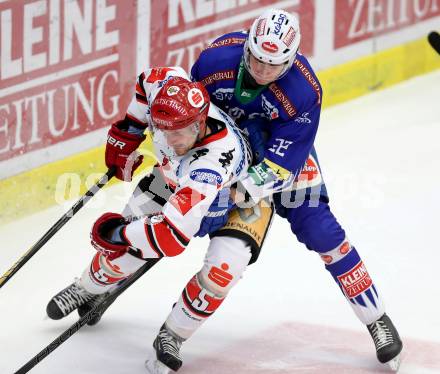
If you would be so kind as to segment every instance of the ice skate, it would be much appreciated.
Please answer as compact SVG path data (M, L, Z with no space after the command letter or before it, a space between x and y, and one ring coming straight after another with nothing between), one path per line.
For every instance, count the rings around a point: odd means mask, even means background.
M367 325L368 330L375 344L377 357L380 362L387 365L391 370L396 372L399 370L401 358L400 355L403 345L398 333L397 330L388 316L385 314L370 325Z
M107 297L108 293L106 293L99 295L95 295L88 301L78 307L78 313L80 317L82 317L97 306L99 304ZM107 308L107 307L103 308L100 308L100 310L95 312L95 316L87 322L87 325L91 326L95 325L99 322ZM109 303L108 306L110 305Z
M152 356L145 361L145 368L147 369L147 373L152 374L167 374L171 373L171 369L161 362L154 357Z
M182 360L179 353L183 340L168 330L165 324L163 324L156 338L153 343L153 346L156 352L156 359L147 359L145 366L150 374L166 374L170 372L169 368L176 371L182 366Z
M101 296L90 293L83 288L80 284L78 278L76 281L61 291L52 298L48 304L46 310L48 317L55 320L58 320L63 318L70 314L73 311L86 303L91 301Z

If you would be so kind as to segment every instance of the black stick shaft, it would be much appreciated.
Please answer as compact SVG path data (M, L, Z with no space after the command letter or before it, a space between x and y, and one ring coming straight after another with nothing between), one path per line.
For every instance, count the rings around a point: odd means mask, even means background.
M115 174L115 169L109 169L107 173L76 202L69 211L64 214L34 245L4 274L0 278L0 288L10 280L12 276L38 252L45 243L69 221Z
M98 305L83 316L78 321L65 331L19 369L14 374L23 374L27 373L35 366L74 334L92 319L100 314L101 309L106 307L109 303L111 304L114 300L134 283L139 278L156 264L161 259L149 259L146 263L124 282L112 292Z

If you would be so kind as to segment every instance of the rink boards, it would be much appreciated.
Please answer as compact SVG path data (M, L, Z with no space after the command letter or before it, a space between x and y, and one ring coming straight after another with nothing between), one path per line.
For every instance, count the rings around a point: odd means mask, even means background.
M130 99L136 74L148 65L181 65L188 69L202 49L217 36L228 31L247 28L252 20L266 8L275 5L298 14L302 28L301 52L310 57L324 88L324 108L389 86L440 67L440 58L429 48L425 34L439 25L440 11L437 1L387 1L387 5L372 7L372 2L339 0L269 1L186 1L158 2L139 0L130 6L124 1L48 1L0 1L3 40L1 45L0 132L0 222L3 223L82 194L104 170L103 151L107 127L122 116Z

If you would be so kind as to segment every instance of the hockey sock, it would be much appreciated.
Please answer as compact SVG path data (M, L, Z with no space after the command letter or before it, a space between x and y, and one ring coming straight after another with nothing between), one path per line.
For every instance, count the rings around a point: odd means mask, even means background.
M344 241L341 245L331 251L321 254L322 259L326 262L326 268L331 274L339 286L360 320L365 324L370 324L379 318L385 312L383 302L367 270L356 249L350 245L349 241Z
M220 298L202 286L199 281L197 275L195 275L186 286L177 302L174 306L165 323L177 334L184 339L188 339L203 323L206 320L214 313L224 300L224 297Z

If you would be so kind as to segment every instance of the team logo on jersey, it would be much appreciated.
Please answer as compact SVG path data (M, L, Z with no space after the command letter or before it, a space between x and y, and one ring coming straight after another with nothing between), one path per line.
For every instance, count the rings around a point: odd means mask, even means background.
M279 112L278 110L274 105L270 103L264 95L261 95L262 99L262 108L266 117L272 120L273 120L279 117Z
M276 138L275 141L276 143L273 144L271 148L267 149L271 152L281 157L284 157L285 153L285 151L287 151L290 145L294 143L291 141L286 140L282 138Z
M275 43L267 41L265 42L263 42L262 45L263 50L264 50L270 53L274 53L278 52L278 47Z
M300 115L302 116L300 116L294 120L295 122L303 124L310 124L312 121L307 117L309 117L309 113L307 112L305 112Z
M217 172L213 170L207 169L195 169L197 170L193 170L190 174L190 178L195 181L208 184L215 185L216 185L218 189L222 184L223 180L220 174Z
M232 99L234 94L234 89L232 88L220 88L216 90L211 94L218 100L221 101L228 100L228 101Z
M192 154L193 159L188 163L191 164L195 161L196 161L202 157L205 156L209 153L209 149L205 148L197 150Z
M232 161L234 157L233 154L235 151L235 147L227 152L222 152L221 155L222 157L218 160L227 174L228 170L227 168L231 165L231 161Z
M176 86L170 86L167 90L167 95L169 96L173 96L177 94L180 90L180 88Z

